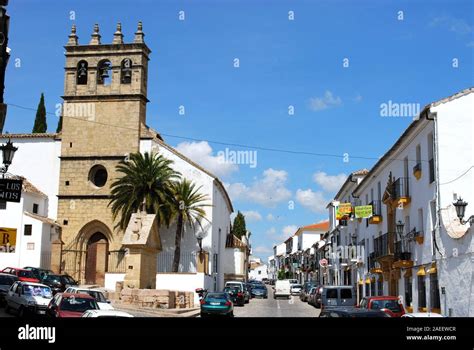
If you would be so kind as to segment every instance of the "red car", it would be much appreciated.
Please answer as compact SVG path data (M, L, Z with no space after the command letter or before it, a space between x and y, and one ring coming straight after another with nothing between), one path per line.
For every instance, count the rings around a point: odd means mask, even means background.
M380 310L386 313L392 317L400 317L405 314L405 310L399 298L395 296L374 296L372 297L366 297L362 299L360 303L359 308L363 309L372 310Z
M20 281L25 282L31 282L38 283L40 282L35 276L33 272L28 270L17 268L8 267L0 271L1 272L17 276Z
M95 310L100 309L94 297L87 294L77 293L57 293L50 302L46 311L46 315L57 318L74 317L81 317L84 312L88 310Z

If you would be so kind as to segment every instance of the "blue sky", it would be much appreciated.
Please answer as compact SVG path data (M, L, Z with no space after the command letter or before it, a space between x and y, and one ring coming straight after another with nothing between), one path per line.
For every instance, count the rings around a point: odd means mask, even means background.
M321 156L257 150L257 164L222 164L217 156L219 151L250 150L246 148L165 136L166 141L219 175L228 188L236 209L246 212L255 254L263 258L269 255L273 244L290 235L296 227L320 221L327 217L324 207L346 175L355 170L371 167L411 121L409 117L381 117L380 104L389 102L426 104L473 85L474 15L472 0L425 1L300 1L229 0L225 1L78 0L12 0L8 8L11 19L9 46L12 50L6 81L5 102L36 109L41 91L45 93L47 110L53 113L63 91L64 46L73 23L77 25L80 44L88 44L94 23L99 23L103 43L111 42L116 23L121 21L126 43L132 41L137 22L142 19L147 44L152 51L149 69L148 124L163 134L193 139L334 155ZM11 133L32 131L35 112L10 106L5 129ZM48 114L48 130L55 131L58 118ZM185 115L179 115L179 106L185 106ZM349 162L343 162L343 153L349 153ZM179 20L179 11L184 11L185 21ZM289 106L294 106L294 115L288 114ZM343 65L345 57L349 59L348 68ZM458 67L453 67L453 59L457 59ZM293 21L288 17L291 10L294 15ZM241 66L234 67L236 57Z

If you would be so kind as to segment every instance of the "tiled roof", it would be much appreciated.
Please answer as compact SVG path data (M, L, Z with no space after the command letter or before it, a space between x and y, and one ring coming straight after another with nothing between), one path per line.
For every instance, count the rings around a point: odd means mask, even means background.
M24 177L22 176L13 175L8 178L16 180L21 180L23 181L22 186L22 191L25 192L36 194L40 196L47 197L47 195L41 191Z
M302 230L307 230L312 229L317 230L315 229L320 229L325 231L329 229L329 221L325 221L323 222L322 222L305 226L300 228Z
M53 219L42 216L25 211L24 214L28 216L38 220L44 223L56 226L59 226L59 224L54 220Z
M35 138L46 138L59 139L61 135L60 133L24 133L22 134L0 134L0 139L7 139L9 138L14 139Z

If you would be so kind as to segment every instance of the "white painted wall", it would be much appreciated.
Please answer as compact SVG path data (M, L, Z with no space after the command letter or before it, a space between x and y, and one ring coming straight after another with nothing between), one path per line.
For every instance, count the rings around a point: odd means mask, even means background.
M15 154L12 164L9 168L9 172L15 175L24 176L41 191L48 196L47 211L44 215L51 218L56 219L58 202L57 196L59 187L59 179L61 142L52 138L16 138L12 137L11 141L18 149ZM0 138L0 143L5 143L8 139ZM26 210L31 211L28 207Z
M267 265L265 264L259 266L254 269L251 269L249 272L249 280L258 280L260 281L265 278L265 279L268 278L267 267Z
M465 219L474 214L474 168L459 178L469 167L474 165L474 122L473 118L474 104L474 93L467 95L431 108L431 111L437 114L437 128L439 177L440 189L440 207L442 211L452 203L455 195L460 196L469 203L466 208ZM448 235L445 226L441 225L439 235L436 236L439 249L437 260L439 280L439 286L445 288L446 294L440 295L442 312L447 315L462 317L474 317L474 228L467 225L463 226L467 232L462 238L454 239Z

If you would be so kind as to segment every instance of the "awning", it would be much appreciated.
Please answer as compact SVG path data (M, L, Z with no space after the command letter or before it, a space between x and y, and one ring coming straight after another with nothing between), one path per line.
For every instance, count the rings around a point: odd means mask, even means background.
M362 279L359 279L358 283L359 285L363 285L364 284Z
M371 282L371 280L368 276L365 281L366 284L370 284Z
M422 266L418 269L417 276L425 276L426 274L425 268Z

